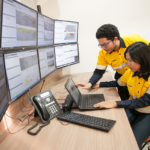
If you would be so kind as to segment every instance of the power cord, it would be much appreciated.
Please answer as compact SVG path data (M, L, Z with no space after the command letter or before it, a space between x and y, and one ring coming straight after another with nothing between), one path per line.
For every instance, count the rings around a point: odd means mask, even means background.
M43 87L45 80L46 79L43 79L43 83L40 91L40 94Z
M10 135L11 134L15 134L19 132L25 128L29 125L29 120L31 116L29 116L28 117L28 121L27 125L15 132L11 133L8 127L6 117L4 116L7 129ZM29 115L32 115L34 112L31 114Z

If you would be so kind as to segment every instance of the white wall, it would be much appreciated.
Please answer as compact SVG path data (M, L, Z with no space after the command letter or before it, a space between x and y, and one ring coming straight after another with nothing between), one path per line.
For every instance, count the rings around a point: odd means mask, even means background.
M106 23L111 23L117 26L120 32L121 36L133 34L139 34L150 42L150 22L149 18L150 12L149 5L150 7L150 0L125 0L127 1L119 0L35 0L37 5L41 5L42 13L45 15L55 19L75 21L79 22L79 34L78 38L80 54L80 63L63 69L63 74L71 73L72 74L77 73L88 72L92 72L95 68L99 51L97 39L96 40L95 35L97 28ZM30 5L29 1L33 0L28 0L29 5ZM27 1L23 0L21 1Z
M17 1L35 10L37 10L36 1L37 0L15 0Z

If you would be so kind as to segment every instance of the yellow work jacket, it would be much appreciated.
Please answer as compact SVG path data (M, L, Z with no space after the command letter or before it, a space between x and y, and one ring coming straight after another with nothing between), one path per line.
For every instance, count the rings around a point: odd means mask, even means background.
M123 75L128 68L129 70L129 67L127 65L127 61L124 56L125 50L126 52L127 47L136 42L143 42L147 44L148 46L149 44L149 42L145 40L145 39L141 37L137 34L132 34L134 35L123 36L125 37L120 38L120 47L119 52L114 51L110 54L106 53L105 50L101 49L99 53L96 69L103 70L105 70L108 64L109 65L114 69L112 70L114 70L118 72L118 73Z
M143 96L145 93L150 94L150 73L147 75L143 75L140 77L139 78L137 71L136 73L132 72L129 68L124 74L124 75L119 78L117 82L118 82L118 85L123 86L127 86L130 96L129 100L137 99L137 100L142 97L143 98L139 101L143 100L144 102L144 98L148 98ZM150 113L150 106L147 107L135 109L138 111L142 113ZM139 102L138 107L140 107L140 103Z

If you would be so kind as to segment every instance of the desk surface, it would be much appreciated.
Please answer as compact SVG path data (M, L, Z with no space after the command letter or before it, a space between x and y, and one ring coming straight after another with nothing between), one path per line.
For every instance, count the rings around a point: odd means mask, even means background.
M9 134L6 129L0 136L0 149L7 150L7 149L12 150L20 149L31 150L90 150L99 150L97 149L104 150L139 150L131 128L125 113L124 109L120 108L115 108L113 109L98 110L90 111L85 111L73 110L76 112L88 115L99 117L116 120L116 123L108 133L94 129L78 125L70 123L69 125L65 126L60 123L60 121L55 118L51 121L50 125L44 127L38 135L34 136L27 134L28 128L34 125L39 118L31 117L29 125L24 129L16 134ZM87 94L103 93L106 101L111 101L120 100L117 92L115 88L100 88L98 89L94 89L90 91L86 90L80 89L81 93ZM57 92L65 92L64 85L67 80L68 76L64 76L53 85L50 89L54 95L56 99L61 99L65 98L68 93L60 94L61 93L54 94ZM93 73L84 73L82 74L71 75L75 82L81 81L87 83L92 74ZM26 122L22 124L20 123L10 128L11 131L14 132L23 127L27 124L27 120ZM104 76L100 81L107 81L112 79L112 78L109 72L106 72ZM48 89L48 87L45 87L44 91ZM62 122L65 124L68 122ZM42 124L40 121L40 125Z

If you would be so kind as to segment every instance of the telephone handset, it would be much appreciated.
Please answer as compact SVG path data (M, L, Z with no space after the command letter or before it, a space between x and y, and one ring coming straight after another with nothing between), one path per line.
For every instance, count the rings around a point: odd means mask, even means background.
M47 121L49 121L61 113L62 111L59 105L53 95L51 91L49 90L31 97L31 101L32 101L35 108L35 110L40 117L43 123L47 123Z
M61 113L62 113L62 111L59 105L53 95L51 91L49 89L48 91L41 93L40 93L36 95L31 97L31 100L35 108L35 117L37 113L39 115L41 119L44 124L45 125L40 126L38 130L35 132L30 131L38 125L38 121L35 125L28 129L28 133L32 135L37 135L41 129L50 123L50 120L57 116Z
M37 96L35 96L34 95L33 100L37 106L40 111L42 116L45 121L48 120L49 120L50 116L50 115L47 110L41 98Z

